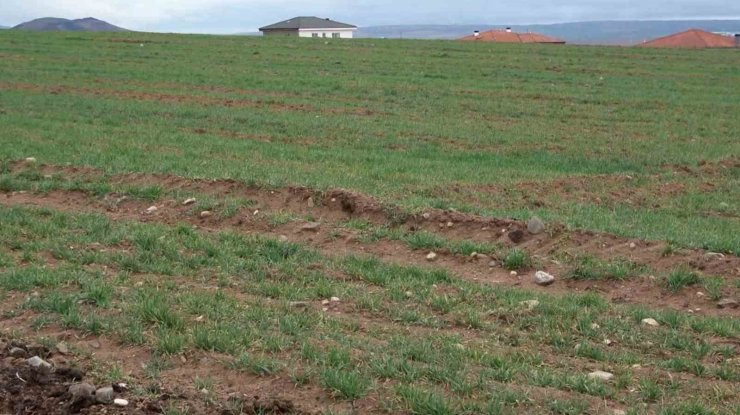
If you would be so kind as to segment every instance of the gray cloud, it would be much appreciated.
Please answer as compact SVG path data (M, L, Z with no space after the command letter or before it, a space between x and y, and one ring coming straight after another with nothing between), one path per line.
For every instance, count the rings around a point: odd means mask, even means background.
M552 1L532 0L497 2L490 0L451 1L447 0L255 0L0 0L0 24L11 25L35 18L49 16L75 18L93 16L130 29L152 31L223 33L251 31L263 25L298 15L314 15L333 18L362 26L389 24L521 24L592 20L740 18L740 2L733 0L559 0Z

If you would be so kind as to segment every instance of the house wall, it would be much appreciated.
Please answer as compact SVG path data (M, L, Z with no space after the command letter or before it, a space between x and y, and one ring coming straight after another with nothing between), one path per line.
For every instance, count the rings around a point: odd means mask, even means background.
M263 31L263 36L298 36L298 31L296 30L267 30Z
M333 34L338 33L340 38L347 38L345 39L353 38L354 29L322 29L300 29L298 32L299 37L308 37L310 38L315 36L321 38L333 38Z

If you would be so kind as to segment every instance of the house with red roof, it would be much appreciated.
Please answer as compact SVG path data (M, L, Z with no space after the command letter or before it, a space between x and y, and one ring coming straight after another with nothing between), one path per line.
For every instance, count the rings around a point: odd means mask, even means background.
M503 29L505 30L497 29L482 32L476 31L471 35L462 38L461 40L466 41L494 42L499 43L515 43L530 44L534 43L543 44L563 44L567 43L563 40L536 33L520 33L514 32L509 28Z
M691 29L686 31L659 38L645 42L637 46L645 47L666 48L689 48L693 49L714 48L731 48L740 47L740 35L726 35L713 33L698 29Z

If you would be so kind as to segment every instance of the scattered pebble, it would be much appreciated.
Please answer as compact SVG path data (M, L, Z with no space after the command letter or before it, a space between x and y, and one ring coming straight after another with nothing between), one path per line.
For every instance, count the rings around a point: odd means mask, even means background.
M157 211L158 210L157 206L151 206L145 211L149 214L151 214Z
M645 318L641 320L641 322L642 324L656 327L660 325L655 319L651 318Z
M309 222L305 224L299 229L302 231L308 231L317 232L319 229L321 224L318 222Z
M706 295L702 292L700 291L695 294L699 297L703 297Z
M331 302L328 300L322 300L321 304L323 305L327 305Z
M25 162L30 163L36 163L37 159L34 157L27 157L26 159L25 157Z
M288 237L285 235L280 235L279 237L279 241L283 242L287 242L288 241Z
M512 270L510 273L511 276L515 277L519 274L517 272Z
M489 260L488 266L492 268L497 267L498 265L498 264L495 260L491 260L490 262Z
M538 285L545 286L552 284L555 280L555 277L543 271L537 271L534 278L534 282Z
M590 327L595 330L600 328L600 325L596 323L592 323Z
M595 371L588 374L588 377L592 379L596 379L604 381L608 381L614 378L614 374L608 372L602 371L598 370L600 371Z
M114 391L111 386L107 386L97 389L95 392L95 398L97 402L102 403L111 403L114 398Z
M543 221L539 218L537 216L533 216L528 222L527 227L528 231L532 234L538 234L544 231L545 229L545 225Z
M447 221L446 226L449 228L454 226L453 222L448 222Z
M313 208L315 205L315 203L313 197L309 197L307 203L307 204L309 208Z
M426 255L426 259L429 261L433 261L437 258L437 254L433 252L431 252Z
M186 206L189 205L193 204L197 201L196 200L195 198L187 198L182 204Z
M68 391L72 396L74 400L85 400L91 398L95 391L96 390L94 386L88 383L77 383L69 386Z
M623 410L618 409L614 409L612 413L614 414L612 415L626 415L626 412Z
M538 300L524 300L526 301L521 301L519 304L526 307L530 310L532 310L537 307L540 303Z
M731 308L733 309L738 308L738 301L730 298L724 298L719 301L718 300L717 306L720 308Z
M9 351L9 356L13 357L14 358L25 358L27 355L27 351L19 347L12 347Z
M722 259L726 256L724 254L715 252L707 252L705 255L706 258L711 259Z
M630 249L634 249L638 246L633 242L632 241L629 245Z
M39 357L40 356L34 356L28 359L27 358L27 363L33 368L43 373L47 373L51 371L52 365Z
M331 297L330 300L331 303L335 303L340 302L340 299L337 297Z
M413 297L413 292L409 291L406 291L405 294L406 297L409 298Z
M129 402L125 399L117 398L113 400L114 405L123 407L127 406Z
M210 211L203 211L201 212L200 213L200 218L207 218L212 216L212 212Z
M66 343L62 342L61 342L56 345L56 347L57 351L61 354L65 355L69 353L68 347Z
M428 220L429 218L430 220L431 214L427 212L423 213L422 216L423 218Z
M605 338L603 341L603 342L605 345L610 346L613 342L609 339Z

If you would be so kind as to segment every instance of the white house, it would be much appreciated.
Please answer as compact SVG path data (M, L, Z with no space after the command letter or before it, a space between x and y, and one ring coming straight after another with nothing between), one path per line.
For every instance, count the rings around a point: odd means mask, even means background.
M328 19L324 19L316 17L297 17L263 27L259 29L265 36L291 36L321 38L353 38L354 33L357 29L357 26L338 22Z

